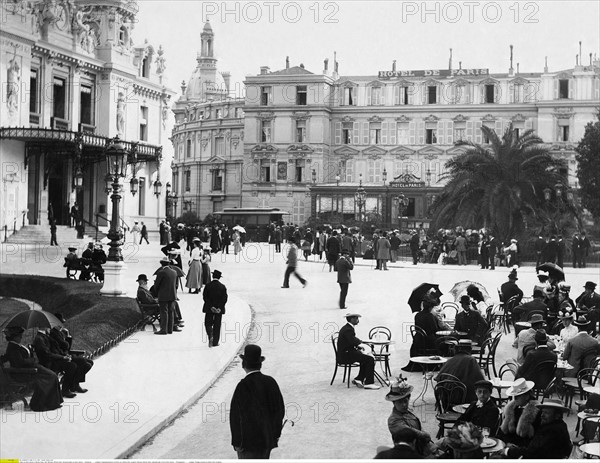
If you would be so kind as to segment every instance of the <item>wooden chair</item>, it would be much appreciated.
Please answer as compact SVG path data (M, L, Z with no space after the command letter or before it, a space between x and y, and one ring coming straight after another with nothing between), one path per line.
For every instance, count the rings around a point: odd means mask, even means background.
M383 364L383 369L386 376L391 376L391 371L389 363L390 354L389 349L389 344L379 346L375 346L373 352L375 361ZM391 340L391 330L384 326L376 326L370 330L368 335L370 340Z
M436 418L439 424L437 436L438 439L444 437L445 430L451 428L458 419L461 414L453 411L451 407L464 403L466 399L467 389L465 384L459 381L449 380L445 380L437 383L434 387Z
M594 419L589 417L585 417L582 423L581 430L582 440L573 443L579 447L585 444L594 443L598 442L599 447L600 445L600 420ZM583 452L584 458L589 456Z
M538 399L540 394L544 394L545 390L555 377L556 367L556 362L553 360L547 360L539 363L535 366L532 375L535 385L533 390L533 394L535 394L535 398Z
M8 361L3 354L0 358L0 407L8 406L12 411L12 404L17 401L21 400L27 410L29 406L27 399L33 392L37 368L16 368L8 366Z
M498 377L502 380L514 380L519 366L515 361L509 360L501 365L498 371ZM502 388L496 388L498 394L497 403L500 408L510 401L510 396L502 396Z
M338 367L344 368L343 382L347 381L347 386L349 389L350 383L351 371L353 367L360 368L360 364L357 362L346 363L338 361L337 350L337 341L339 336L339 332L337 332L332 335L331 339L335 357L335 369L331 380L330 385L332 385L335 379L337 373Z
M159 304L142 304L140 300L136 298L136 300L139 309L143 317L141 329L144 332L146 325L152 325L153 331L157 331L156 327L154 324L155 322L159 322L160 314Z
M489 379L491 377L490 370L490 366L495 376L497 376L497 373L495 365L495 358L496 352L502 333L498 333L494 338L489 338L482 343L479 353L478 360L479 365Z
M575 393L579 392L580 400L583 401L587 398L588 394L584 390L585 387L590 386L594 386L600 383L599 379L600 375L600 371L593 368L584 368L579 371L576 378L562 378L565 389L564 396L565 394L565 406L571 407Z
M543 403L545 399L550 398L553 394L557 392L556 385L557 387L557 378L553 377L549 383L547 385L542 394L541 403Z
M455 320L456 316L456 315L460 309L459 305L455 302L445 302L441 304L441 308L445 316L445 319L451 320Z
M410 332L413 339L413 345L417 346L416 352L416 356L437 355L437 351L435 349L426 347L427 345L427 335L425 331L421 328L412 324L410 327Z

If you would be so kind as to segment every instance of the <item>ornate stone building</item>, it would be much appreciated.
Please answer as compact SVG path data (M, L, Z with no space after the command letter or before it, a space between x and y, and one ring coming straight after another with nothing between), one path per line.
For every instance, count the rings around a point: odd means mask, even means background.
M171 165L173 195L170 201L168 214L177 217L186 212L195 212L200 219L213 212L222 211L224 207L242 207L242 161L244 134L243 110L244 102L243 98L229 98L229 73L217 71L217 59L214 54L214 34L208 21L201 32L201 46L197 56L197 66L187 84L182 82L182 96L174 103L175 125L171 138L174 148L173 161Z
M0 160L2 164L2 189L0 225L16 223L18 228L23 224L48 224L48 215L52 213L58 224L68 224L68 208L77 202L83 219L90 225L96 223L96 214L110 218L111 202L105 190L106 163L105 148L117 134L124 144L130 165L121 200L121 216L130 226L134 220L144 220L151 230L165 214L164 199L154 193L164 193L160 179L164 181L168 166L163 166L161 175L162 146L170 99L174 93L164 86L165 59L162 47L157 49L147 42L140 46L133 45L132 32L136 21L137 3L131 0L54 0L32 1L16 0L0 4L2 13L0 73L2 77L2 91L0 139ZM140 190L132 196L129 181L136 177ZM99 217L100 226L107 222Z

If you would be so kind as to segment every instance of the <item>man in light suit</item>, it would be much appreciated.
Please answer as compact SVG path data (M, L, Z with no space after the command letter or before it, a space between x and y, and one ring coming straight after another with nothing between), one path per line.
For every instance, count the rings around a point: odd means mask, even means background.
M162 335L171 334L175 331L182 331L178 328L174 328L174 318L177 283L177 273L169 266L171 261L167 258L163 258L160 262L162 267L156 274L156 278L154 286L157 293L160 309L160 330L153 334Z
M574 368L565 371L564 377L577 377L577 374L582 367L581 363L584 358L584 354L595 347L597 352L600 352L600 343L587 332L591 324L585 317L581 316L573 324L578 327L579 333L567 342L562 358L567 361Z
M285 413L285 404L279 387L275 379L269 376L262 374L260 370L265 357L261 355L261 348L257 345L250 344L245 346L244 353L240 355L246 376L239 382L232 397L230 409L230 427L232 438L232 445L237 453L239 459L268 459L272 449L277 447L283 426L283 421Z
M380 387L374 384L374 374L375 362L373 357L362 353L362 348L358 346L363 343L355 334L354 326L359 323L360 314L352 313L346 315L347 324L342 327L339 332L337 348L337 360L342 363L351 363L358 362L360 365L359 375L352 381L357 387L363 387L366 389L379 389Z

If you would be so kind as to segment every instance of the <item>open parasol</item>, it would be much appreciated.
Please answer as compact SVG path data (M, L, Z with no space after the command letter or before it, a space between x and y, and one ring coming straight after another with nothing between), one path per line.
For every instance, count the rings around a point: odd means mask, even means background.
M25 329L36 328L52 328L56 326L62 326L62 323L56 316L49 312L41 310L26 310L16 314L7 321L3 327L3 328L14 327L21 327Z
M245 228L239 225L237 225L232 228L232 229L237 231L241 233L246 233L246 232Z
M548 272L550 278L559 281L564 281L565 277L563 269L559 266L554 263L546 262L536 267L536 271L544 271Z
M413 290L409 298L408 303L413 313L421 310L421 303L426 294L430 293L433 288L431 295L435 298L439 298L443 294L439 289L439 284L423 283L417 287Z
M466 294L467 288L472 285L478 288L481 292L485 300L489 299L489 294L484 286L480 283L468 280L467 280L456 283L449 292L454 296L456 302L464 294Z

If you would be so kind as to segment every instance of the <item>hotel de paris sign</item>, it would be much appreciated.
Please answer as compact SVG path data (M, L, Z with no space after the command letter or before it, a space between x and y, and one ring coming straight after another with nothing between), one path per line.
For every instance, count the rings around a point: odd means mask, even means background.
M422 70L378 71L378 77L387 79L391 78L410 77L445 77L468 76L485 76L489 75L489 69L436 69L432 70Z

